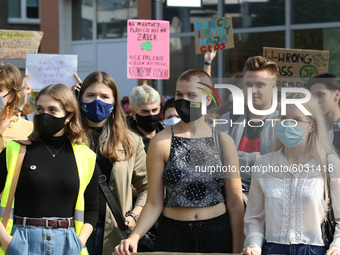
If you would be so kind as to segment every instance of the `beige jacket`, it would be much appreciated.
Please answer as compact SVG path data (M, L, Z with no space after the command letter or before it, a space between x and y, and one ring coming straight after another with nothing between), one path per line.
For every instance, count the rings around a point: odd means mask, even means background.
M146 156L142 139L133 132L129 131L130 136L134 142L135 148L135 153L129 160L125 161L115 162L111 174L109 185L110 188L119 200L118 203L120 204L123 214L132 209L132 191L131 184L134 186L138 194L137 200L135 205L144 206L147 196L147 183L146 160ZM117 230L118 226L110 209L106 204L106 213L104 233L103 251L103 255L111 255L114 251L115 246L121 242L122 238Z
M7 141L12 140L27 140L29 135L33 132L33 123L24 119L20 117L18 117L13 121L11 122L9 126L5 129L3 133L0 132L0 152L6 147Z

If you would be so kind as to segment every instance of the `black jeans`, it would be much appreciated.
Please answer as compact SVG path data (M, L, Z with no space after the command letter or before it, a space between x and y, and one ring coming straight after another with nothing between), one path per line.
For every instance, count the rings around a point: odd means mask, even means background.
M155 243L154 251L175 252L188 252L211 253L232 253L232 233L228 216L227 213L217 217L208 220L190 221L179 221L168 218L163 215L160 218L160 220Z

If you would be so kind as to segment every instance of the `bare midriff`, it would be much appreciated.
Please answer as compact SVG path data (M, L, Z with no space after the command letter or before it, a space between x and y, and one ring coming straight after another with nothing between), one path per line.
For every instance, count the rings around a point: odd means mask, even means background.
M163 211L163 215L166 217L176 220L182 221L186 221L205 220L220 216L226 212L226 207L224 202L218 204L213 206L203 207L164 207Z

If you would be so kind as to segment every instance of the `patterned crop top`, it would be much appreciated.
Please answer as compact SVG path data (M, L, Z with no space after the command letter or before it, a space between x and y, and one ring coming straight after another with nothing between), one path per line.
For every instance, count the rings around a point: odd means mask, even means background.
M225 174L221 173L216 176L211 174L212 168L216 169L222 165L217 148L214 141L214 129L212 137L194 138L187 138L174 136L173 129L171 125L172 135L171 149L169 159L165 167L163 179L166 190L166 197L164 203L164 207L205 207L215 205L225 201L222 188L225 180Z

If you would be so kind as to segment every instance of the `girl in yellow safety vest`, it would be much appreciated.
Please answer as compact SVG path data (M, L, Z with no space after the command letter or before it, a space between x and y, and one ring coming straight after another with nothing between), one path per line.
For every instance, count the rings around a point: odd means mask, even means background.
M31 144L27 146L12 207L12 213L6 227L0 223L0 241L2 245L0 254L29 254L88 254L84 246L96 223L98 215L97 189L98 181L98 174L94 169L96 155L85 144L87 140L83 133L77 104L70 89L63 84L49 85L37 94L36 103L37 110L34 119L34 131L29 137ZM0 190L2 194L2 199L0 205L0 217L3 219L20 147L19 143L10 141L0 155Z

